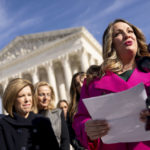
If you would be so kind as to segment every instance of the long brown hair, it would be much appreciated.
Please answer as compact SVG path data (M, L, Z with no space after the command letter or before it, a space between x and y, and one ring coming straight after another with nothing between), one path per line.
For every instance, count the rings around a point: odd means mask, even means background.
M75 114L77 111L78 103L80 98L80 94L77 90L76 83L76 77L79 76L80 76L80 78L84 77L86 74L83 72L77 72L79 73L75 73L72 78L70 89L70 102L68 110L69 114L69 116L71 119L72 121Z

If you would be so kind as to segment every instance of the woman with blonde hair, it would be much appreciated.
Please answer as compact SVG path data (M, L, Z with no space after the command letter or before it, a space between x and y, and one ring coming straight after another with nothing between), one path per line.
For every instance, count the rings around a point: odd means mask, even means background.
M122 19L117 19L110 23L103 34L103 62L100 69L100 75L96 78L87 86L86 81L83 86L80 101L78 107L78 112L74 118L73 127L75 131L77 137L84 146L90 150L150 150L150 141L141 141L137 142L125 143L120 142L112 144L105 144L100 138L107 135L110 130L110 126L108 122L103 118L99 120L93 120L90 116L88 112L83 103L83 99L86 98L94 97L102 95L111 93L115 93L123 91L133 87L142 82L145 86L148 95L150 95L149 86L150 88L150 72L141 72L137 67L137 63L140 57L150 56L147 45L145 41L145 38L141 30L127 21ZM110 111L111 115L111 110L107 110Z
M21 78L17 78L10 81L7 86L4 92L3 99L3 104L4 108L8 114L1 118L0 123L0 149L3 150L37 150L35 149L42 150L50 150L53 146L53 149L58 150L59 148L58 144L49 120L41 116L34 113L32 112L37 112L36 102L33 95L34 95L34 88L31 82L27 80Z
M69 135L67 126L65 120L63 111L60 109L55 109L55 96L53 88L47 82L43 81L39 82L35 85L35 98L37 103L38 109L38 113L43 115L44 116L49 118L52 124L53 129L56 137L59 144L60 150L69 150Z

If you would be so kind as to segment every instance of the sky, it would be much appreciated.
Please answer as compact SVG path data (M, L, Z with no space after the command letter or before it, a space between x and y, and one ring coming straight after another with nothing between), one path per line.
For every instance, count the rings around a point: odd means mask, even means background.
M49 31L69 28L78 27L84 26L98 41L101 45L102 37L103 33L108 24L117 18L127 19L126 20L140 28L143 32L146 38L146 42L150 44L150 0L0 0L0 50L1 50L14 39L18 36L29 34Z

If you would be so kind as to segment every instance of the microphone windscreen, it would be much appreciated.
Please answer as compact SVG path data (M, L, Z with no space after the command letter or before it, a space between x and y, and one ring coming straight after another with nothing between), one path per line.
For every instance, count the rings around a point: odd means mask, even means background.
M137 61L137 67L140 71L145 72L150 72L150 57L146 56L145 56L141 58Z

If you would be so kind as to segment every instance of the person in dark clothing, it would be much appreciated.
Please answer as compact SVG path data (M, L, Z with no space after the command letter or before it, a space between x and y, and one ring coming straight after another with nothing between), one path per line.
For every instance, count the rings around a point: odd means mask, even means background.
M145 57L141 57L137 59L137 68L141 71L147 73L145 72L150 72L150 57L148 56L143 56ZM150 52L150 42L147 47L149 54Z
M72 128L72 123L69 116L68 107L69 105L67 101L63 99L64 100L60 100L57 105L57 108L59 108L63 110L65 116L65 120L67 124L69 132L70 137L71 141L70 139L70 144L72 145L75 150L84 150L84 148L83 148L75 137L74 132Z
M4 114L0 114L0 118L1 118L5 116Z
M81 88L83 84L84 80L86 77L86 73L82 72L77 72L79 73L75 73L72 78L70 89L70 102L68 110L68 114L69 114L67 118L67 122L70 138L70 142L74 149L77 150L85 150L85 149L80 143L77 139L74 131L72 127L72 124L75 113L76 115L79 100L80 98L80 94Z
M78 72L74 74L72 78L70 89L70 102L68 110L70 119L73 120L75 113L76 115L79 100L80 98L80 94L81 88L83 84L84 80L86 77L86 73L82 72Z
M59 150L58 142L57 141L50 123L49 119L43 117L43 116L35 114L36 110L36 104L33 96L34 92L34 88L30 81L24 79L18 78L9 82L7 87L4 92L3 99L3 105L8 114L1 118L0 123L0 150Z
M89 83L96 78L100 76L100 72L101 66L99 65L92 65L87 69L86 74L87 76L86 81L87 87Z
M42 81L40 82L38 82L35 86L35 98L38 105L38 110L39 114L41 114L46 117L49 118L52 124L53 129L56 137L59 144L60 150L69 150L70 148L69 142L70 144L68 129L65 120L63 111L60 109L55 109L54 103L55 101L55 97L53 88L46 82Z
M68 105L69 105L67 101L63 99L64 100L59 100L58 105L57 103L57 108L59 108L63 110L65 119L66 121L68 116L69 118L68 113Z
M148 50L150 53L150 42L148 45Z

